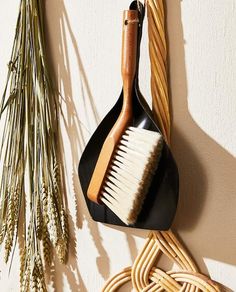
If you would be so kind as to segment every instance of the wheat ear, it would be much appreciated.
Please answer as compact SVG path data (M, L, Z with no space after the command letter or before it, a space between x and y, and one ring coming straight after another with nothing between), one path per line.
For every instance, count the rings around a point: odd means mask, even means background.
M42 239L43 247L44 263L49 266L50 266L52 261L51 244L47 227L46 223L44 223L43 228Z
M5 254L4 259L7 264L11 252L13 243L15 227L15 212L14 197L14 193L10 192L9 193L9 201L7 215L7 226L6 233L5 238L6 236L5 243Z

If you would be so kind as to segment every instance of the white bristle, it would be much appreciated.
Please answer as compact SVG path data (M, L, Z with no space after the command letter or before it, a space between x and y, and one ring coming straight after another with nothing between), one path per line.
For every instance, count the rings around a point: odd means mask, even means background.
M129 225L135 223L140 212L145 197L150 185L154 173L155 173L161 153L163 142L162 136L158 133L153 131L131 127L129 127L121 138L120 143L117 147L116 151L105 181L100 198L102 202L108 206L125 224Z

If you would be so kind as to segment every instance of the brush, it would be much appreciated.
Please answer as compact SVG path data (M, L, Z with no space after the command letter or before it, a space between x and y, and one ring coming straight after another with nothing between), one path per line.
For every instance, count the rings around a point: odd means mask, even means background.
M139 19L138 10L125 10L123 17L122 59L121 71L123 82L123 103L121 112L115 124L108 135L103 145L91 178L87 192L88 198L97 203L103 203L109 207L126 225L134 225L140 212L146 195L157 167L161 155L163 143L163 139L160 133L144 129L132 127L133 109L133 92L136 69L137 41Z

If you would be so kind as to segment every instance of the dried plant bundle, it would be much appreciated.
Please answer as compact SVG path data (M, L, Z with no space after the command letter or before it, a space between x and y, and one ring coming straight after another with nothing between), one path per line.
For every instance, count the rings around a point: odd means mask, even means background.
M0 187L0 244L4 243L5 261L8 262L10 257L13 253L13 248L20 231L22 229L24 242L20 256L21 262L20 274L22 291L46 291L44 276L44 266L42 260L41 249L44 254L44 263L51 264L52 247L54 247L60 261L64 263L67 255L68 237L67 217L65 210L65 204L61 184L61 169L58 142L58 109L57 95L53 88L48 69L48 65L45 55L45 40L43 24L42 0L21 0L11 58L8 67L7 81L0 107L0 119L4 116L5 122L0 153L2 168Z

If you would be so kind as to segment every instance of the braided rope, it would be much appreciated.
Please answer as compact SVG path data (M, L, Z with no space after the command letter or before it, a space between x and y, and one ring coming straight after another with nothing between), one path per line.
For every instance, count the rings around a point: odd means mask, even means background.
M149 43L149 52L151 68L151 87L152 97L153 113L154 117L158 123L161 131L165 139L169 143L170 141L170 127L171 123L170 119L169 100L168 93L167 70L167 53L165 33L165 18L163 0L148 0L147 3L148 27Z
M120 288L125 284L131 280L131 267L128 267L121 272L117 274L107 281L107 282L102 291L105 292L114 292L118 290Z
M123 271L118 274L114 276L106 282L105 286L103 287L102 292L113 292L117 291L125 284L131 280L131 274L132 268L130 267L128 267L123 270L125 271Z
M129 267L108 280L102 291L105 292L115 292L128 282L131 281L134 289L139 292L170 291L170 292L185 291L198 292L196 291L220 292L220 290L216 283L206 276L199 273L195 265L183 247L171 231L165 232L150 232L150 233L142 250L136 259L133 267ZM169 271L165 272L156 266L159 258L163 253L172 260L177 265L180 270L178 271Z

